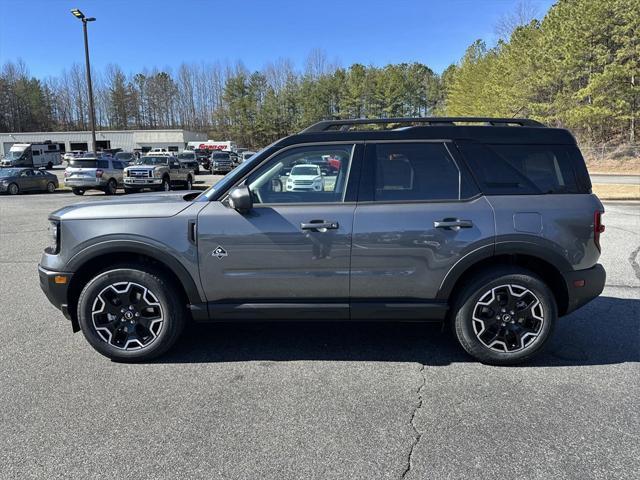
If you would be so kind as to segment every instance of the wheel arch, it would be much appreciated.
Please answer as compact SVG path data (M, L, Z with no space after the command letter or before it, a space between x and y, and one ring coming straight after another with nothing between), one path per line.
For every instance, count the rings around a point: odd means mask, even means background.
M79 329L77 318L77 304L81 291L90 279L100 272L115 266L124 267L149 266L167 275L175 284L181 297L186 305L191 304L201 304L203 301L195 281L185 267L168 254L147 244L139 244L135 242L115 242L111 244L102 244L86 250L72 259L68 266L68 271L74 272L70 282L67 296L69 313L71 317L74 330Z
M449 271L441 285L436 298L454 303L457 295L470 278L489 268L497 266L518 266L526 269L537 275L548 285L554 296L558 307L559 316L563 315L568 311L569 293L563 272L572 270L571 266L566 259L537 245L524 242L506 242L502 245L496 245L495 250L486 247L473 252L462 259Z

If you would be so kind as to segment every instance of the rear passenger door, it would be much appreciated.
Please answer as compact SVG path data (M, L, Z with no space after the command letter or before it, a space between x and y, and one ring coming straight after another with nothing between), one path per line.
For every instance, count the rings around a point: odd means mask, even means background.
M361 319L388 316L401 319L403 315L421 317L427 313L419 308L419 304L435 299L446 275L455 264L472 251L483 248L493 249L495 231L493 215L490 205L481 195L462 164L452 143L445 141L370 142L366 146L357 206L354 216L351 273L352 318ZM407 304L406 310L399 304L390 307L389 302Z

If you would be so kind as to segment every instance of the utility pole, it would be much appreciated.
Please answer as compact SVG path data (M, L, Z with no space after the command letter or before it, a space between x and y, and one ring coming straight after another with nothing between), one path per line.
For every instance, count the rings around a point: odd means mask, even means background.
M89 115L92 138L91 152L97 153L96 146L95 111L94 105L92 84L89 53L87 24L96 20L96 18L92 17L87 18L79 9L72 9L71 12L74 16L82 21L83 25L86 71L87 84L88 88L89 108Z

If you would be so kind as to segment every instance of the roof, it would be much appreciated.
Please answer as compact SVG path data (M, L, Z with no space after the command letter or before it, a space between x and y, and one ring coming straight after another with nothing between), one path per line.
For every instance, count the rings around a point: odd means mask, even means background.
M474 140L482 143L503 144L575 144L575 138L567 129L549 128L536 121L527 119L513 119L481 117L427 117L422 118L357 119L353 120L330 120L317 123L298 133L277 142L276 145L280 147L297 143L305 143L334 141L427 140ZM358 129L367 126L377 128Z

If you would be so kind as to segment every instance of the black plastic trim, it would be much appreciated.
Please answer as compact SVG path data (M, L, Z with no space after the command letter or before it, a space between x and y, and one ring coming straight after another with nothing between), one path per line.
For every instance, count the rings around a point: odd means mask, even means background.
M606 273L602 264L597 264L590 269L578 270L564 273L563 275L567 286L568 298L568 306L565 315L572 312L586 304L601 294L604 288L606 281ZM574 286L574 282L578 280L584 280L584 287L578 287Z

